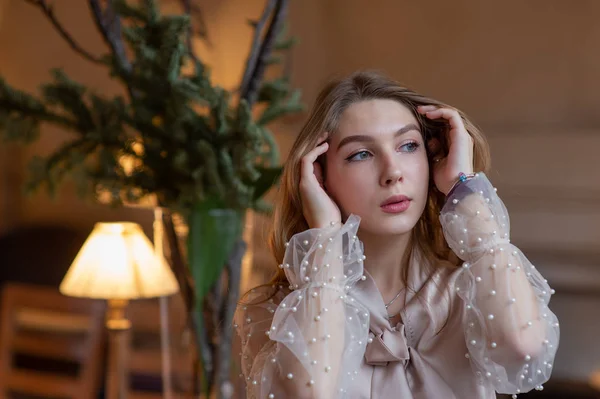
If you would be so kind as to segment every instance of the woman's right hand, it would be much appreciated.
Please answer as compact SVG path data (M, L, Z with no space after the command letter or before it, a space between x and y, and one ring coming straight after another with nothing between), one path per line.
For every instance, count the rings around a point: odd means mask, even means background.
M303 214L310 228L322 228L327 226L332 222L341 222L341 213L339 208L326 191L324 187L324 179L322 167L317 161L318 157L326 153L329 147L328 142L323 142L312 150L302 158L301 163L300 193L302 201ZM326 138L321 137L319 143Z

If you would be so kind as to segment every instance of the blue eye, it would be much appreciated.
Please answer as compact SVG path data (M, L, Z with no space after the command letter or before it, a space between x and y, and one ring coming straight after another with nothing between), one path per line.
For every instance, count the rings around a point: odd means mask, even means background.
M410 142L401 146L401 148L405 150L407 152L415 152L420 146L420 144L416 142Z
M367 151L361 151L359 152L354 154L347 158L346 160L352 162L356 161L360 161L368 158L371 154Z
M363 161L374 156L368 151L364 150L353 154L346 158L346 161L351 162ZM400 148L400 152L412 153L418 150L420 146L419 142L414 141L403 144Z

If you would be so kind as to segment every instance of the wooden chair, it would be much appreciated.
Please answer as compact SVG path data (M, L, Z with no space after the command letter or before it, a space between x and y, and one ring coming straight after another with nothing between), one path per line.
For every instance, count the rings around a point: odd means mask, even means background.
M67 297L60 294L56 289L29 285L9 283L3 287L1 298L0 339L0 395L2 399L18 395L35 395L39 397L92 398L97 396L101 375L104 323L104 302Z

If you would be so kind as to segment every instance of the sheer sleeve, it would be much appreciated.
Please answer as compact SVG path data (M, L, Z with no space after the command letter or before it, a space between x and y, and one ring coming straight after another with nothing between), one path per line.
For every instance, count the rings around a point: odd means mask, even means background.
M480 378L489 379L498 393L518 394L535 388L540 390L551 374L552 364L559 343L559 326L556 316L547 308L553 291L543 277L518 248L510 243L509 234L510 230L508 214L504 205L483 173L478 173L475 177L458 185L447 200L440 217L446 239L450 247L464 262L456 286L457 294L464 302L465 306L463 323L468 351L467 355Z
M321 229L311 229L293 236L287 245L283 263L278 267L283 268L290 285L288 293L266 300L264 296L257 301L241 305L236 312L235 327L242 340L242 372L245 379L249 398L332 398L345 397L363 358L368 338L369 315L365 307L355 300L351 292L353 285L363 277L363 254L362 245L356 236L360 219L352 214L345 224Z

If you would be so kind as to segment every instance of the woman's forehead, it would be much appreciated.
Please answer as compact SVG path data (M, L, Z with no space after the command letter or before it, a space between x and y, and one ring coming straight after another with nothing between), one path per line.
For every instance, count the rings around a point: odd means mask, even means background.
M351 105L343 112L339 121L336 131L328 137L331 142L338 142L348 136L358 135L381 136L392 135L405 127L409 125L420 126L413 113L405 105L393 100L388 100L378 99L358 102Z

